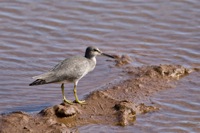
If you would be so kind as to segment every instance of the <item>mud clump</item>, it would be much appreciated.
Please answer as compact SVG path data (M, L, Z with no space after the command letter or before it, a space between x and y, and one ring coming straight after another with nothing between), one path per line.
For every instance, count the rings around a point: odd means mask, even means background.
M0 132L4 133L9 132L13 132L17 133L26 132L70 132L69 128L75 127L88 124L104 124L125 126L133 124L135 122L137 115L139 115L159 110L152 105L147 105L149 102L149 96L150 96L159 91L167 89L172 88L169 81L176 81L180 78L192 72L192 69L188 69L183 67L179 65L160 65L158 66L130 67L124 68L124 73L128 74L129 78L123 81L110 85L102 90L95 91L88 95L85 100L87 104L82 105L75 103L72 105L62 103L58 105L44 109L39 113L35 115L30 115L23 112L16 112L5 115L0 115Z
M74 116L78 113L80 113L80 111L77 107L73 105L69 105L65 103L61 103L60 105L56 105L52 107L47 108L41 111L39 114L46 117L55 117L55 116L59 118L66 117L70 117Z
M124 65L131 64L129 63L133 62L133 60L130 56L126 55L124 55L120 56L116 55L114 56L115 58L115 64L116 62L115 66L120 67Z
M56 121L49 118L42 117L32 116L23 112L13 112L13 113L6 115L2 115L0 118L0 132L3 133L41 133L43 132L48 133L54 132L55 133L59 133L61 132L66 133L70 133L70 130L65 125L61 123L57 123Z
M117 111L116 115L118 119L118 121L117 125L124 126L129 125L134 123L136 119L136 115L139 114L144 114L150 112L156 111L160 109L159 108L152 106L148 106L143 103L142 103L138 105L137 105L132 102L128 101L124 100L126 101L121 101L114 106L115 110Z
M177 79L181 78L181 77L186 75L192 72L194 70L192 69L188 69L183 67L179 65L175 66L171 65L162 65L158 66L154 66L154 70L158 72L159 72L160 75L165 76L166 76Z
M136 116L135 105L133 103L126 101L122 101L120 102L114 106L115 110L117 111L116 115L118 119L118 121L117 125L124 126L129 125L129 124L134 122L136 120Z
M120 67L131 63L132 61L133 63L133 60L130 56L126 55L120 55L122 56L117 55L113 55L113 56L115 60L115 66Z
M137 104L136 108L138 111L139 112L141 113L139 114L144 114L149 112L153 112L159 110L159 108L152 106L148 106L143 103L142 103L138 105Z

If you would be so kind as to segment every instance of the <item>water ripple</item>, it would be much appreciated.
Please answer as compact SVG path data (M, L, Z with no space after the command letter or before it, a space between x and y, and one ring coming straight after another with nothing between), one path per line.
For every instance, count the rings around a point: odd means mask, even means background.
M118 0L112 1L112 0L70 1L56 1L52 0L46 1L37 1L17 0L15 1L2 1L0 5L0 66L1 70L0 83L0 95L1 99L0 104L0 113L10 111L17 109L26 109L33 105L28 111L32 112L40 109L46 105L56 104L60 102L61 96L59 85L50 85L35 87L28 87L28 84L32 81L31 77L46 71L63 59L75 54L84 55L84 50L86 46L91 45L97 46L104 51L109 53L126 54L130 55L134 60L133 65L138 66L142 65L165 64L180 64L190 67L199 67L200 63L200 49L199 45L200 19L199 15L200 9L200 3L198 0L182 1L175 1L171 0L167 1L152 0L148 1L142 0L130 0L124 1ZM188 84L189 86L178 87L181 91L176 93L172 96L167 92L161 95L162 97L155 99L157 105L162 107L163 110L156 115L147 115L139 117L138 121L135 125L124 128L101 125L94 125L84 126L80 128L81 132L95 131L104 132L132 132L132 130L139 132L196 132L200 131L198 121L200 121L199 106L199 81L194 79L199 79L199 75L195 75L181 84ZM98 57L98 64L94 72L88 75L80 81L78 93L82 98L90 92L100 88L114 79L119 77L119 70L108 67L113 65L112 62L107 62L105 58ZM71 100L73 97L72 89L68 89L66 93ZM72 85L68 85L67 88L72 88ZM174 99L170 102L168 99Z

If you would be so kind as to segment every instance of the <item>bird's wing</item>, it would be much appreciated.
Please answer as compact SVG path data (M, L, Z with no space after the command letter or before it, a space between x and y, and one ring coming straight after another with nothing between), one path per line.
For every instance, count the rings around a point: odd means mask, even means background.
M86 58L81 56L76 56L64 60L51 69L49 72L33 77L33 78L38 79L42 79L46 81L47 83L60 82L65 80L72 81L76 80L81 78L88 73L88 70L89 64Z
M45 79L49 77L51 77L55 74L52 72L48 72L46 73L32 77L34 79Z
M56 73L56 77L59 77L61 81L62 80L67 79L72 80L82 77L86 73L88 72L88 68L89 64L86 58L81 56L76 56L68 59L66 59L57 65L51 70Z

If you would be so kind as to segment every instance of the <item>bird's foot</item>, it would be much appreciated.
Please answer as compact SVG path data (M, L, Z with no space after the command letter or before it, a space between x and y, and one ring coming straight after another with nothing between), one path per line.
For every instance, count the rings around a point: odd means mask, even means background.
M86 104L85 100L81 101L77 99L76 101L75 99L75 103L84 104Z
M73 102L69 100L68 101L65 97L63 100L64 103L73 104Z

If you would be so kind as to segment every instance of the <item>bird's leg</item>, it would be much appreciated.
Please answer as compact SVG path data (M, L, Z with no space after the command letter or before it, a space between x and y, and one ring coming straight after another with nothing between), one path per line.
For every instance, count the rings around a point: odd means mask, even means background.
M77 89L76 91L77 83L76 81L74 84L74 90L75 102L81 104L85 104L85 103L84 99L83 101L80 101L77 95Z
M65 102L69 104L72 104L72 101L66 99L64 92L64 83L62 83L61 87L63 99L63 102Z

